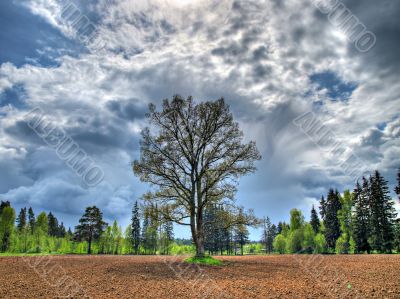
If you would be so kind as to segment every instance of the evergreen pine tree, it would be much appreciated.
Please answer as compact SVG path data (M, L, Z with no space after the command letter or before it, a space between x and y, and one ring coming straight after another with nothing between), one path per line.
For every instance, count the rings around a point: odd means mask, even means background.
M330 189L328 193L327 199L325 205L325 217L324 221L325 227L325 237L328 249L335 249L336 244L336 240L340 237L340 224L337 215L338 212L341 208L340 196L337 190Z
M318 217L318 215L313 204L311 212L311 216L310 223L313 229L316 234L319 232L320 226L320 221Z
M281 222L279 222L277 228L277 234L280 234L282 232L283 228L283 223Z
M66 235L66 230L62 221L60 225L58 228L57 237L64 238Z
M362 186L357 182L355 188L353 192L353 204L354 208L353 223L353 234L356 247L356 252L359 253L367 251L369 254L370 250L370 246L368 241L369 237L369 224L370 220L369 199L369 187L368 180L364 177L362 177L363 182Z
M26 228L27 222L26 208L21 208L20 212L17 219L17 227L19 232L21 232Z
M92 242L98 240L107 225L102 218L102 212L95 206L91 207L87 207L84 214L79 221L79 225L75 229L75 236L77 240L84 241L88 241L88 254L91 254L91 248Z
M263 230L262 241L264 244L266 253L271 253L273 250L273 241L276 235L277 231L277 229L275 225L271 224L269 217L265 218L264 217L263 226Z
M138 203L136 200L132 211L131 228L131 235L130 237L133 250L136 255L139 253L139 247L141 242L140 229L140 214Z
M372 249L373 249L379 252L391 252L393 248L394 236L394 222L397 215L393 206L394 204L391 198L387 182L380 174L379 171L376 170L370 180L370 201L371 219L370 223L371 233L370 241Z
M397 195L398 195L398 199L400 200L400 168L398 169L397 178L397 185L394 190Z
M324 198L324 196L322 196L320 201L320 205L319 210L320 208L320 213L322 221L326 220L325 219L326 213L326 202Z
M59 232L59 226L57 218L50 212L47 217L48 219L48 235L54 237L58 236Z
M32 208L30 207L28 211L28 219L29 227L32 235L34 233L35 225L36 221L34 213Z
M173 241L174 237L173 229L173 225L172 221L165 221L163 225L164 237L165 242L164 247L164 254L167 254L167 256L170 252L170 246Z

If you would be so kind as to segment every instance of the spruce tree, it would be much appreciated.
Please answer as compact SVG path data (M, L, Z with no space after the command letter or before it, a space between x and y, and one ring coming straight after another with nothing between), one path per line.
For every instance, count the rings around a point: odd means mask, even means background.
M140 214L138 203L136 200L132 211L131 228L131 236L130 238L133 250L136 255L139 253L139 248L141 239L140 232Z
M370 201L371 219L370 223L371 227L371 235L370 242L373 249L379 252L391 252L393 248L394 236L394 224L397 214L394 207L394 203L391 198L387 182L380 174L379 171L376 170L370 180Z
M170 252L170 246L173 241L174 237L173 226L173 222L171 221L165 221L163 225L164 237L165 242L164 247L164 254L167 254L167 256Z
M27 222L26 208L21 208L20 212L17 219L17 227L19 232L21 232L26 228Z
M32 207L30 207L28 211L28 219L29 227L32 235L34 233L35 225L36 221L34 213Z
M313 229L316 234L319 232L320 226L320 221L318 217L318 215L313 204L311 212L311 216L310 223Z
M283 228L283 223L281 222L279 222L277 228L277 234L280 234L282 232Z
M400 200L400 168L398 169L397 178L397 185L394 190L397 195L398 195L398 199Z
M358 181L356 184L356 186L353 192L353 205L354 209L353 220L353 234L356 247L356 252L361 253L367 251L369 254L370 250L370 246L368 241L370 233L370 220L369 197L369 184L367 179L364 176L362 179L362 187Z
M266 253L271 253L273 250L273 241L276 235L277 231L277 229L275 225L271 224L269 217L265 218L264 217L263 226L263 230L262 241L264 244Z
M324 196L322 196L320 201L320 205L319 210L320 208L320 213L322 221L326 220L325 219L326 211L326 202L324 198Z
M57 237L63 238L67 235L65 227L62 221L60 225L58 228Z
M48 219L48 235L54 237L58 236L59 232L59 226L57 218L50 212L47 217Z
M337 190L330 189L328 193L327 199L325 205L325 217L324 221L325 225L325 237L328 249L335 249L336 244L336 240L340 237L340 224L337 215L338 212L341 208L340 196Z

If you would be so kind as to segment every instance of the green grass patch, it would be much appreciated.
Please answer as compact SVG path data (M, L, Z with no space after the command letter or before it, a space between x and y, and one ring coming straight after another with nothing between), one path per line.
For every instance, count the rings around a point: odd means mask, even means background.
M223 262L210 256L207 256L203 257L191 257L184 260L186 263L203 265L214 266L220 266L224 263Z

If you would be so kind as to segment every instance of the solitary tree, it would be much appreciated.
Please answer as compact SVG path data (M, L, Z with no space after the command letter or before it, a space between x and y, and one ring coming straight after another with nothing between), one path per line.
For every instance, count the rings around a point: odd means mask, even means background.
M136 201L133 208L132 213L131 233L130 237L133 250L135 254L138 254L139 250L141 236L140 238L140 218L138 202Z
M98 240L107 225L102 218L102 212L95 206L91 207L87 207L83 216L79 221L79 225L75 227L75 232L77 240L83 240L88 242L88 254L91 254L91 248L92 242Z
M133 166L134 173L143 181L149 183L155 188L154 192L145 193L144 199L150 203L157 203L163 218L184 225L190 225L193 240L196 247L196 256L204 256L204 225L203 220L204 210L207 205L220 202L227 198L232 199L236 190L235 185L236 180L241 176L255 171L254 161L261 158L254 142L242 143L243 135L229 110L229 106L221 99L214 101L199 103L195 103L191 97L184 99L179 96L174 96L172 100L164 99L162 111L157 111L155 106L150 104L148 116L153 129L145 128L142 133L142 139L140 145L140 159L134 161Z

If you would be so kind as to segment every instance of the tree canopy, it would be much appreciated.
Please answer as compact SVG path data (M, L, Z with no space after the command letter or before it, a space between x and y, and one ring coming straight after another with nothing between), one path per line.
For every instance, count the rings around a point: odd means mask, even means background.
M254 161L262 159L256 147L255 142L243 143L243 134L240 130L238 123L234 121L228 106L222 98L215 101L195 103L191 97L184 99L179 96L174 96L172 100L165 99L161 111L157 111L155 106L151 104L147 115L152 127L143 129L140 145L140 159L134 161L133 166L134 173L143 181L151 184L155 190L144 195L144 199L151 204L157 203L161 214L167 219L183 225L190 225L193 239L196 246L198 256L204 256L204 243L203 216L206 206L233 198L236 191L237 180L240 176L256 171Z

